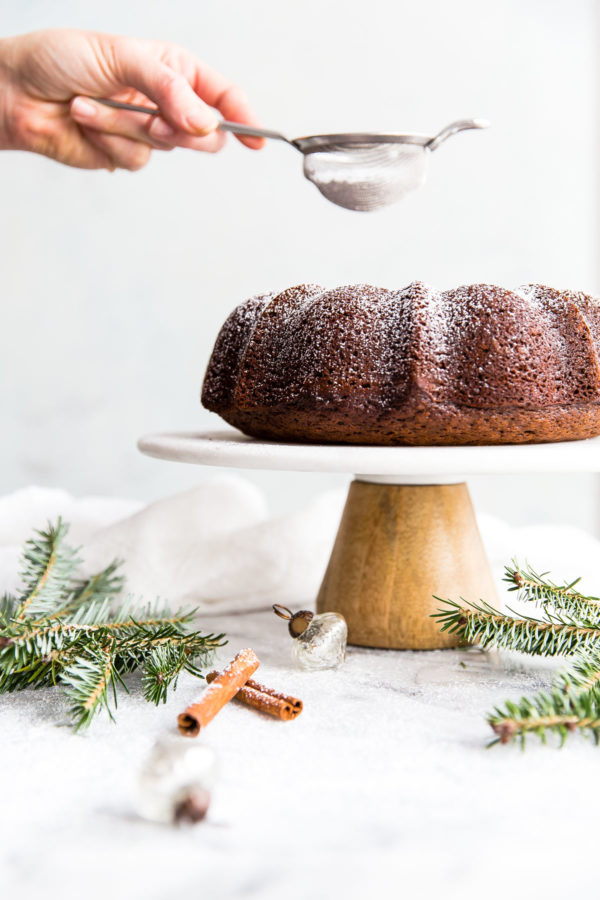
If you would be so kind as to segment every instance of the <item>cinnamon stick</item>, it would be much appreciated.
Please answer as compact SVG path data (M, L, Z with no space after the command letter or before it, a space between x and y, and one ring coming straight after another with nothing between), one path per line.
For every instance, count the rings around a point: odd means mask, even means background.
M233 699L243 703L285 721L291 720L301 713L303 706L302 700L289 696L262 685L250 679L246 683L237 693ZM212 683L219 677L219 672L213 671L206 676L207 682Z
M243 649L234 659L213 681L206 689L198 702L189 706L183 713L178 716L178 727L181 734L192 737L196 736L202 728L206 726L230 699L234 697L258 667L260 663L256 655L252 649Z

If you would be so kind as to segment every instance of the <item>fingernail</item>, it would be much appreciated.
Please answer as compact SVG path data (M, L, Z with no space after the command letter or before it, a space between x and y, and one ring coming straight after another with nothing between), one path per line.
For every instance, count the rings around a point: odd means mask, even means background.
M206 114L202 113L203 114L193 114L187 117L187 123L190 131L197 136L205 136L210 134L217 129L219 122L217 118L207 121Z
M175 134L175 130L166 122L162 119L158 118L153 122L149 130L151 135L158 138L168 138Z
M78 97L74 99L71 105L71 113L78 118L90 119L96 116L97 112L97 108L95 104L83 98Z

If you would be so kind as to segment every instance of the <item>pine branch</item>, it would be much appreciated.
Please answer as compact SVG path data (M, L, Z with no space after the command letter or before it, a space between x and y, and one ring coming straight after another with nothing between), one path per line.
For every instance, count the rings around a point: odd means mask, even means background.
M571 668L567 671L559 673L556 680L556 687L564 693L584 693L595 692L600 699L600 650L594 650L584 654L579 654Z
M66 686L65 694L70 701L69 713L75 731L87 727L102 707L106 709L110 718L114 719L110 704L111 694L114 707L117 707L117 686L119 682L126 688L114 666L113 647L108 643L106 646L89 647L74 661L63 670L60 676L61 683Z
M184 646L175 646L167 644L152 649L146 657L143 665L142 680L143 694L146 700L157 705L161 702L166 703L169 687L176 689L178 678L185 666L186 660L186 654Z
M18 606L15 617L18 622L27 618L49 616L63 603L65 585L71 579L78 560L74 549L65 544L64 539L68 531L68 526L59 518L56 526L48 525L47 530L36 532L37 537L30 539L25 546L21 576L24 586L23 592L18 599Z
M184 633L176 630L172 625L167 624L159 628L145 630L119 641L116 647L116 658L119 671L132 671L139 667L145 673L150 660L150 671L156 671L157 660L162 660L161 651L170 649L182 656L182 669L197 677L203 677L201 669L210 663L214 656L215 651L225 643L223 634L213 634L203 635L196 632ZM167 676L171 669L171 657L165 654L166 663L162 674ZM158 703L160 699L152 701ZM149 673L148 678L153 677ZM159 680L158 684L164 683Z
M457 634L465 642L476 643L485 648L492 647L545 656L567 655L576 657L570 669L559 674L550 693L541 692L530 698L524 697L517 703L508 701L489 716L488 721L497 737L492 743L508 743L518 739L523 747L528 734L535 734L545 743L548 734L556 733L562 746L569 734L575 732L591 735L596 744L600 742L600 602L597 597L586 596L575 590L576 581L558 585L549 580L546 573L538 574L530 566L523 570L513 561L513 567L506 567L504 580L511 585L509 591L519 591L519 599L536 603L542 610L542 618L519 617L502 613L483 601L478 604L442 600L446 607L435 614L443 630Z
M149 618L137 620L129 617L119 621L94 624L65 623L51 619L42 625L27 622L22 625L12 625L3 631L0 641L0 690L15 690L29 685L32 669L38 670L39 662L52 663L55 669L65 661L69 662L81 649L93 643L105 645L113 641L114 653L118 656L121 670L132 671L140 665L147 651L164 644L185 645L189 656L193 657L211 653L222 645L223 635L202 635L197 632L185 633L182 626L188 622L191 614L181 612L168 618L158 616L154 611Z
M517 618L500 612L484 602L468 604L461 598L461 603L435 597L448 607L432 615L441 623L441 630L456 634L467 643L475 643L484 648L510 649L532 655L550 656L571 655L577 652L590 651L600 647L600 629L575 625L555 619L545 621L531 618Z
M113 562L101 572L86 581L73 582L73 572L77 562L75 551L64 542L68 527L60 521L26 544L23 563L24 593L17 599L7 596L0 600L0 693L62 684L70 701L70 712L75 729L87 727L103 706L111 717L116 706L118 685L124 686L123 675L141 668L144 696L156 703L165 701L168 688L174 689L182 670L202 678L201 668L211 663L215 650L224 644L224 636L187 630L195 611L171 610L161 602L141 606L131 597L118 603L124 579L116 573L119 563Z
M545 610L550 606L556 613L564 612L583 625L591 627L600 627L600 599L594 596L587 596L574 589L581 579L580 578L562 585L557 585L545 577L548 573L537 574L529 565L522 570L513 559L513 564L505 568L504 581L511 585L508 591L518 591L518 600L534 602Z
M114 605L114 597L109 596L105 598L90 599L79 606L74 606L69 599L53 619L59 618L64 625L86 626L99 626L115 620L124 620L131 615L131 604L127 601L115 610Z
M114 620L86 623L67 621L51 618L39 622L27 620L21 624L17 619L17 625L13 623L3 630L0 646L3 650L10 650L18 663L21 652L29 655L44 656L55 650L60 650L66 645L83 640L100 640L110 634L118 635L122 640L131 637L138 640L154 628L163 629L168 626L167 637L181 634L180 626L190 620L190 614L181 612L175 615L164 616L151 612L148 618L133 619L128 609L126 617ZM0 652L0 669L2 665L3 654Z
M527 734L534 733L545 743L548 732L558 734L561 747L570 733L577 731L590 734L597 745L600 741L600 696L595 692L589 692L573 695L554 689L550 694L540 693L532 698L522 698L519 703L506 702L504 708L496 708L493 714L488 717L488 721L498 739L491 744L499 742L505 744L518 739L523 747Z
M197 677L203 677L201 669L209 663L215 649L222 645L223 635L210 635L199 637L193 635L181 635L178 640L172 639L166 642L164 637L156 636L151 639L152 648L145 658L143 665L142 685L145 698L157 705L167 700L167 688L171 685L175 691L178 677L184 670Z
M122 564L121 560L114 560L104 569L87 579L75 581L72 587L72 592L67 602L60 610L61 619L69 614L73 616L75 620L80 619L84 612L95 604L103 603L108 604L121 593L125 580L124 576L115 573Z
M7 593L0 598L0 631L9 624L15 614L17 606L17 601L15 597Z

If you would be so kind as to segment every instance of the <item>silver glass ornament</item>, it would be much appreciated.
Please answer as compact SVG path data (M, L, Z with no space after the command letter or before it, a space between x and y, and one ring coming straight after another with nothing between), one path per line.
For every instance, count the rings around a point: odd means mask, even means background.
M168 824L193 823L204 819L210 804L210 789L215 781L217 768L215 752L209 746L174 736L157 741L145 762L139 776L136 807L140 815L148 820Z
M305 669L335 669L344 662L347 642L347 625L343 615L333 612L315 614L310 611L304 610L294 613L280 604L274 604L273 609L278 616L287 620L289 633L294 639L293 656L298 666Z

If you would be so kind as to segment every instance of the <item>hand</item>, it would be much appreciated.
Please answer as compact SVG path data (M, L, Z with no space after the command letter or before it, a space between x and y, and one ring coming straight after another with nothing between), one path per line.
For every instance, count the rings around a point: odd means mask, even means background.
M225 143L225 134L216 130L219 120L216 110L225 118L251 125L259 124L243 92L223 76L198 60L192 53L174 44L73 30L46 30L0 40L0 148L34 151L75 167L137 170L148 162L152 149L170 150L177 146L210 152L218 151ZM142 105L156 105L160 110L160 117L113 109L94 102L90 97L102 97ZM259 149L265 142L261 139L240 136L239 140L250 148Z

